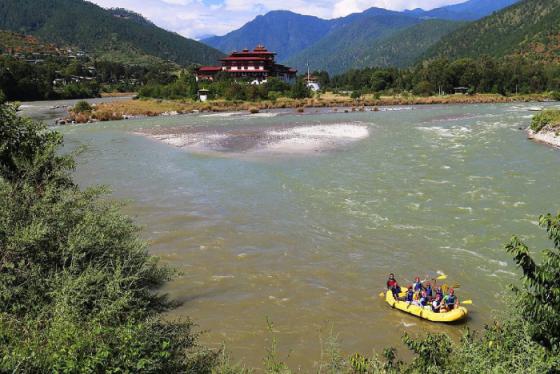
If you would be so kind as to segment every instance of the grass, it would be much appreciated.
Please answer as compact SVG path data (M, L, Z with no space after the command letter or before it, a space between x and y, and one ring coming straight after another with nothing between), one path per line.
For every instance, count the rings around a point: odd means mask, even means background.
M546 128L552 131L560 131L560 110L546 110L533 117L531 126L531 130L537 133L541 131Z
M436 96L424 97L408 95L382 96L377 98L373 95L365 95L358 99L353 99L348 96L328 92L314 98L302 99L280 98L273 100L268 100L253 102L217 100L202 102L187 100L158 100L154 99L126 100L99 104L89 113L81 113L77 115L70 113L70 120L80 123L84 123L92 120L103 121L124 119L128 117L141 116L158 116L166 113L181 114L197 112L212 112L245 111L256 113L262 110L271 109L292 108L301 114L307 108L319 108L328 107L332 108L343 107L345 112L354 111L364 111L366 107L372 107L398 105L458 104L495 103L542 101L549 98L545 95L527 95L505 96L490 94Z

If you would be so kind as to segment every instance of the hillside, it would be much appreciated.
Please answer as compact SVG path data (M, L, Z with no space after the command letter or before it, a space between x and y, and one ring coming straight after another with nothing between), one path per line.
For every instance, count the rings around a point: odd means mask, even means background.
M457 30L444 38L427 51L424 57L429 58L445 56L449 58L474 57L485 55L500 57L510 55L523 55L546 60L560 60L560 0L524 0L515 5Z
M154 57L165 60L170 60L183 65L194 63L206 64L213 63L222 56L220 52L203 44L157 27L147 21L143 22L140 16L118 10L107 10L88 2L80 0L1 0L0 5L0 28L34 36L55 44L76 46L96 55L109 58L114 57L122 62L133 63L140 61L150 61Z
M307 62L313 70L326 70L330 73L340 73L357 66L365 66L365 52L377 41L387 37L398 31L421 22L418 18L395 12L373 8L366 12L345 17L344 22L339 22L333 30L318 42L288 60L286 64L301 69L305 69Z
M441 20L429 20L402 30L387 38L377 41L367 49L363 51L360 62L362 66L391 67L396 67L403 68L413 65L422 54L430 47L439 41L444 36L464 25L464 22L457 22Z
M0 54L8 54L12 55L19 54L23 55L34 54L39 54L58 55L63 52L58 47L53 44L44 42L35 37L16 33L9 31L0 30Z
M252 48L259 44L264 44L268 49L278 53L278 59L282 61L315 43L328 33L335 26L333 22L315 17L302 15L287 11L274 11L256 18L239 29L220 37L216 36L201 41L225 53L246 48Z

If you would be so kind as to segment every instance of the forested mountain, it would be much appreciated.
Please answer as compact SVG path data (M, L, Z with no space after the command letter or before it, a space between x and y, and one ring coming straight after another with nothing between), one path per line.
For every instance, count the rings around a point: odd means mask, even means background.
M287 64L303 70L308 62L313 69L326 70L332 73L339 73L358 66L364 66L368 51L376 42L410 26L420 23L421 19L390 11L373 8L363 13L351 15L341 20L331 32L315 44L287 60Z
M241 28L223 36L215 36L202 41L226 53L245 48L250 48L259 43L265 44L269 49L278 53L279 60L304 70L308 61L312 69L323 69L335 74L350 68L360 68L374 64L402 66L408 66L443 36L464 24L450 21L464 21L478 19L517 2L519 0L470 0L463 3L443 7L427 11L420 9L397 12L376 8L337 19L325 20L315 17L301 15L285 11L274 11L258 17ZM434 19L447 21L433 22Z
M170 60L183 65L194 63L213 63L222 56L220 52L203 44L157 27L138 15L120 10L107 10L83 0L1 0L0 5L0 29L3 29L36 36L46 41L61 45L70 45L78 47L96 55L127 63L136 63L140 61L151 61L153 56L163 60Z
M396 67L403 68L413 65L424 52L431 46L437 42L444 36L464 25L464 22L458 22L434 19L426 21L397 32L387 38L379 40L374 43L362 52L363 57L353 67L367 66L386 67Z
M447 57L451 59L465 57L476 57L483 55L498 57L510 55L525 55L539 59L554 60L560 60L560 0L523 0L517 4L476 22L459 29L445 37L428 51L424 57Z
M241 28L221 37L215 36L201 41L226 53L245 48L252 48L259 44L264 44L268 49L278 53L277 58L282 61L315 43L328 33L335 26L334 22L311 16L302 15L287 11L274 11L258 17Z

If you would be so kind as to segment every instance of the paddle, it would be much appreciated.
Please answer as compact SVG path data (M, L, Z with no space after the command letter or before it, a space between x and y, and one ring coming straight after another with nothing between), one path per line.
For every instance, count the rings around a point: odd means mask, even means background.
M439 276L435 279L438 280L445 280L447 279L447 275L443 274Z
M462 301L461 304L472 305L473 303L473 301L471 300L464 300L466 301Z

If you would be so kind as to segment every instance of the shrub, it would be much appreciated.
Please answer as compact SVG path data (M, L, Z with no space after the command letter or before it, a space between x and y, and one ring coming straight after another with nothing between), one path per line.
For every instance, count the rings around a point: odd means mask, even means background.
M72 109L74 113L79 113L90 112L92 111L92 107L91 106L87 101L81 100L76 103Z
M156 291L173 277L174 271L159 265L157 259L150 255L137 227L130 218L120 213L119 206L107 200L102 189L80 190L71 178L74 162L72 157L59 154L64 140L59 133L48 131L45 125L17 116L12 105L0 105L0 293L0 364L2 372L209 372L215 354L196 350L196 336L191 321L171 321L162 318L162 313L174 307L175 303Z
M546 110L534 116L532 120L531 127L530 125L531 130L537 133L547 126L556 126L560 125L560 110Z

